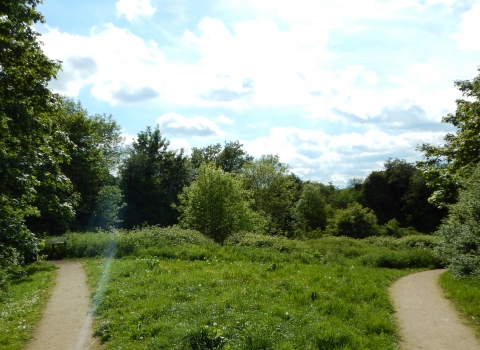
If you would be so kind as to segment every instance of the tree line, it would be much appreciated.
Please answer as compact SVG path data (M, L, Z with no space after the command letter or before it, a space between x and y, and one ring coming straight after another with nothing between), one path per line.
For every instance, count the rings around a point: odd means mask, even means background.
M61 62L50 60L44 53L32 24L45 21L36 8L40 0L5 0L0 6L0 262L33 258L41 237L72 231L83 231L116 227L131 228L144 225L179 225L198 230L221 243L231 232L246 231L291 237L315 237L324 233L362 238L377 234L400 235L406 228L432 234L442 223L439 232L447 242L441 249L448 262L454 261L455 254L463 254L458 264L468 273L480 273L478 252L480 245L478 199L473 194L478 188L480 151L480 77L455 83L465 98L458 100L456 112L445 117L442 122L453 124L457 132L445 136L445 145L437 146L426 144L419 147L424 159L414 165L402 159L387 159L383 168L372 172L363 179L351 179L346 189L314 181L303 181L276 155L266 154L256 160L246 152L238 140L193 149L189 156L182 150L172 149L158 126L140 131L131 146L124 146L119 126L111 115L89 115L80 103L53 93L47 85L61 70Z

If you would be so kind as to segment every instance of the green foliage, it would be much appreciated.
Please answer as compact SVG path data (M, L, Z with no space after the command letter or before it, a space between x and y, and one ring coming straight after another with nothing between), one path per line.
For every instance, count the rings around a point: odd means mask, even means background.
M57 100L47 87L48 83L57 73L60 68L59 63L48 59L41 50L40 43L37 39L39 35L34 29L33 24L45 21L35 7L41 2L37 0L20 1L16 0L5 0L0 3L0 177L0 243L8 247L14 247L29 259L34 255L37 243L36 238L24 223L27 217L39 215L41 208L46 208L51 212L69 216L73 215L73 210L62 193L68 191L70 183L61 172L60 165L68 160L68 154L64 151L69 139L52 123L50 116L56 112Z
M94 223L92 226L103 230L109 230L118 226L118 224L123 221L119 219L118 215L121 209L125 207L127 203L121 203L123 198L122 191L116 186L105 186L100 189L97 202L93 213Z
M331 204L332 208L337 209L343 209L347 208L350 204L354 203L359 202L362 194L361 190L354 187L349 187L341 189L336 188L334 193L330 197L329 203Z
M346 209L338 209L335 213L334 217L330 225L330 230L333 235L338 236L344 236L354 238L364 238L376 235L380 232L377 223L377 219L374 213L369 208L365 208L357 203L349 204Z
M111 172L115 171L120 160L122 140L120 127L110 116L100 115L89 116L87 111L79 103L63 97L60 111L56 114L55 119L62 129L68 136L71 143L68 152L71 158L70 163L62 165L62 171L71 180L77 200L75 207L75 223L70 227L83 230L91 228L91 219L101 189L105 186L112 185L114 181ZM50 227L49 232L54 232Z
M191 180L191 172L188 159L183 153L183 149L179 151L168 150L169 142L161 134L158 125L153 131L150 127L139 133L137 139L128 150L128 154L120 169L121 180L120 187L123 191L125 200L128 205L122 212L124 223L123 227L130 228L146 224L153 225L169 226L177 223L178 213L171 204L178 204L178 195L181 191Z
M397 237L397 238L402 236L402 232L400 227L400 223L395 219L392 219L389 221L381 227L381 233L384 235L388 236Z
M453 300L460 312L470 321L469 323L473 324L478 334L480 334L480 280L476 279L460 278L455 278L451 271L448 271L440 275L439 282L440 285L445 292L446 297Z
M303 230L308 231L319 229L325 230L327 221L325 206L326 206L325 199L318 185L311 183L305 183L302 187L302 192L295 208L295 217L298 227Z
M419 149L424 155L424 160L417 164L424 171L427 182L435 191L430 198L431 202L440 207L445 207L449 204L455 203L462 180L470 176L472 166L480 162L480 80L480 74L472 80L455 81L455 86L461 91L464 98L456 100L457 107L455 113L443 117L442 122L452 124L456 129L455 133L449 133L444 137L445 145L435 146L428 144L423 144Z
M433 190L428 187L424 176L421 171L417 170L412 175L409 180L408 191L402 196L402 213L405 220L405 226L412 226L419 231L428 233L432 233L437 229L440 224L442 219L446 216L447 212L446 208L439 208L429 202L429 198L433 194Z
M266 218L268 222L266 234L278 234L293 235L293 212L295 203L298 199L298 184L295 177L289 171L288 166L280 162L277 155L263 155L261 158L252 162L245 164L240 174L243 180L245 189L252 193L253 202L252 206L255 211Z
M4 350L17 350L24 349L27 343L33 336L35 328L42 315L42 310L48 299L49 295L49 290L53 283L55 272L55 268L53 264L42 262L40 263L35 263L22 267L22 273L17 274L12 283L7 295L2 299L0 298L1 309L0 310L0 348Z
M460 192L458 202L450 206L449 210L449 214L440 227L436 234L443 238L443 242L436 250L440 257L447 262L455 277L469 276L473 277L480 278L480 164L474 171L472 176L468 180L463 183L463 188Z
M425 232L432 232L437 228L446 212L437 208L427 201L433 191L427 187L425 179L421 171L416 169L414 165L399 159L389 159L384 163L385 170L375 171L369 174L363 184L363 190L360 202L374 211L380 224L386 224L389 220L396 219L402 227L413 226L418 230Z
M239 143L239 141L230 142L225 142L224 148L219 144L210 145L203 148L199 148L193 147L192 149L191 162L194 169L198 170L202 164L207 164L213 162L217 168L219 168L226 172L238 173L245 164L252 161L253 157L249 156L247 152L242 149L243 145Z
M110 116L103 116L99 115L89 116L87 111L78 103L64 97L59 99L59 107L51 117L54 124L68 140L64 146L64 152L69 156L69 161L61 164L61 172L70 180L71 184L67 191L61 192L46 186L43 180L37 192L42 194L42 198L60 196L69 202L75 213L75 218L59 211L52 211L44 201L38 201L37 205L41 213L39 217L31 218L26 222L28 226L34 233L64 234L68 229L83 230L91 229L91 220L100 189L104 186L113 184L114 179L111 173L116 169L121 154L120 147L123 140L120 133L120 128Z
M362 197L362 201L364 205L370 208L375 212L381 225L396 217L393 206L393 201L388 184L388 180L385 171L374 171L368 175L364 183Z
M247 230L252 228L252 213L250 207L248 191L244 190L241 179L231 174L218 169L211 163L200 166L196 180L189 186L185 188L179 197L180 201L178 209L181 214L179 222L182 227L193 229L198 231L213 239L217 242L221 243L231 234L243 230Z

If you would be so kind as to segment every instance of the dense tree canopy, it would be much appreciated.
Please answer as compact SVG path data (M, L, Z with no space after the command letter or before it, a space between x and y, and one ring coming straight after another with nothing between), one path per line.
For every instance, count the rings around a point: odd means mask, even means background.
M58 107L57 99L47 87L48 82L55 77L60 67L58 62L50 60L43 52L37 39L39 35L33 28L32 24L45 21L35 7L41 2L37 0L20 1L16 0L5 0L0 3L0 232L0 245L13 246L25 253L34 252L36 245L35 236L26 228L25 218L40 214L39 205L52 212L60 212L64 215L73 215L73 209L67 199L57 195L51 195L53 191L67 192L71 182L61 172L61 165L70 159L65 147L69 144L67 135L57 128L50 117ZM40 185L47 190L38 192Z
M78 230L86 230L92 227L92 215L97 202L100 190L104 186L113 185L115 181L113 174L120 158L122 139L120 132L120 128L111 116L99 115L89 116L87 111L80 104L66 98L60 98L59 107L51 117L53 123L69 140L65 147L65 151L70 160L61 164L61 172L70 180L72 185L69 192L62 195L69 200L75 212L75 220L69 220L66 216L43 209L39 218L31 218L28 222L28 226L35 232L64 233L67 229ZM38 191L45 192L49 191L49 195L59 195L58 191L44 189L42 185Z
M295 217L298 227L304 230L309 231L318 229L325 230L327 222L326 205L325 198L321 191L319 184L313 183L306 183L303 184L300 197L295 206Z
M270 222L269 229L270 233L280 233L287 234L292 231L293 215L294 204L299 193L296 177L291 174L288 166L280 162L277 155L264 155L259 159L245 164L241 172L245 188L251 192L254 200L253 205L254 210L265 215Z
M380 224L383 224L395 217L391 193L389 189L387 177L385 171L374 171L368 175L364 183L362 201L364 205L374 210Z
M363 184L361 203L374 211L380 224L384 224L395 218L402 227L412 226L423 232L433 232L437 227L444 216L445 212L428 203L428 199L432 192L427 186L424 178L422 172L412 164L400 159L388 159L384 165L384 170L374 171L368 175Z
M165 226L177 223L178 212L172 208L172 203L178 203L178 195L185 185L189 184L191 180L191 172L188 159L182 151L173 151L168 149L169 143L161 134L158 125L153 131L150 127L139 133L137 139L127 151L127 155L120 169L120 187L123 191L125 200L128 205L123 212L124 227L130 228L147 223L151 225L157 224Z
M206 164L211 162L215 164L215 166L227 172L238 173L245 164L253 160L253 157L249 156L246 151L241 148L244 146L237 141L231 142L225 142L224 148L219 144L210 145L202 148L193 147L191 158L191 162L194 169L198 169L202 164Z

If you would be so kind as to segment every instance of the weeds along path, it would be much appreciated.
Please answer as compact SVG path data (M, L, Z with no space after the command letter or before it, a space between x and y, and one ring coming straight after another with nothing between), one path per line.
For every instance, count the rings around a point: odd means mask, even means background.
M87 283L87 279L82 262L70 261L55 261L54 263L57 267L57 275L55 281L55 285L39 325L36 330L34 337L26 347L26 350L63 350L70 349L74 350L101 349L101 348L92 336L92 318L89 312L90 304L90 293Z
M446 270L430 270L406 276L400 279L391 286L390 292L396 311L396 315L400 328L401 341L399 345L401 349L410 350L416 349L429 350L449 350L453 349L472 350L480 350L480 342L476 337L473 330L464 324L451 304L445 297L437 282L438 276Z

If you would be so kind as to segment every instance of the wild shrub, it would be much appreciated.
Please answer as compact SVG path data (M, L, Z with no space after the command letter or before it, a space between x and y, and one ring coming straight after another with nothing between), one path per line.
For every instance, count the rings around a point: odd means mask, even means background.
M243 188L243 183L242 179L215 167L213 164L204 164L200 166L196 180L189 186L184 188L182 192L179 196L180 205L177 207L180 213L179 222L182 228L195 229L219 243L223 243L228 236L235 232L243 230L248 230L252 228L252 210L250 209L249 192Z
M381 233L386 236L397 237L397 238L402 237L402 232L400 228L400 223L395 219L391 219L385 224L381 226Z
M440 227L436 234L444 240L436 249L437 254L445 261L455 277L471 277L480 278L480 164L475 169L470 179L463 183L463 188L460 192L458 202L450 206L449 210L449 214Z
M335 213L329 229L332 234L336 236L343 236L360 239L379 234L379 229L376 216L369 208L364 208L358 203L353 203L348 205L346 209L338 209Z

